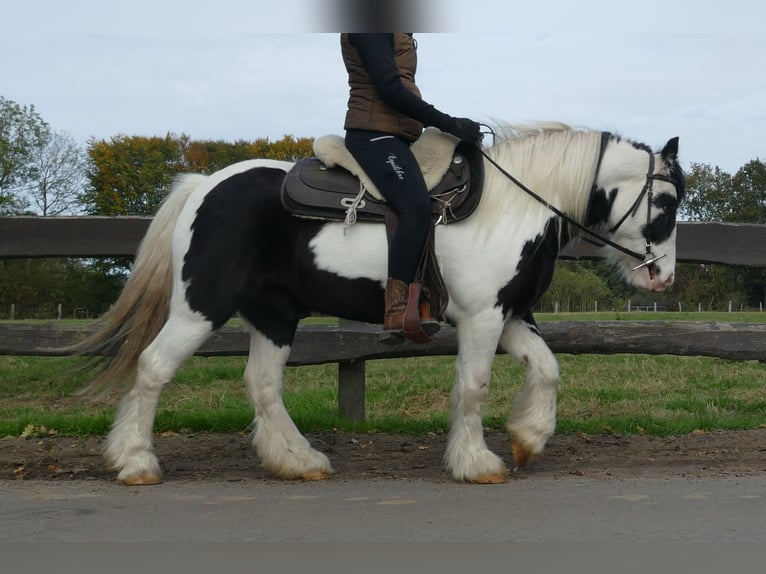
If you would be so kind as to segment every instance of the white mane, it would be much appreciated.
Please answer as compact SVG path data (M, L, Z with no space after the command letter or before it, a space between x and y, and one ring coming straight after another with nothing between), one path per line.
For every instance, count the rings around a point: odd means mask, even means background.
M595 176L601 134L597 131L574 129L562 123L539 123L527 125L503 125L495 128L496 143L486 150L487 154L507 171L530 189L579 222L584 221L590 191ZM483 217L492 219L503 214L512 213L520 218L545 216L550 211L510 181L491 164L485 162L485 185L480 209L483 213Z

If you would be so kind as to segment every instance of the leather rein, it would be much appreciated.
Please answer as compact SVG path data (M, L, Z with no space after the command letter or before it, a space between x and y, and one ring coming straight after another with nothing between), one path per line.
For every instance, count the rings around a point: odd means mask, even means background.
M647 225L643 233L646 243L646 250L643 255L639 253L614 242L576 221L526 186L501 166L492 158L477 143L477 147L486 160L517 186L533 198L569 224L592 237L598 241L642 262L631 269L635 271L647 266L652 280L655 274L655 262L667 255L665 254L655 256L652 252L652 243L648 235L648 230L651 219L651 214L653 195L653 180L659 180L672 183L675 187L676 183L670 177L654 173L655 158L652 152L647 150L649 157L649 165L645 183L634 203L608 232L613 233L630 217L635 216L645 196L647 200ZM611 132L602 132L600 149L592 189L596 189L596 182L605 150L612 136ZM494 133L490 127L490 132L494 139Z

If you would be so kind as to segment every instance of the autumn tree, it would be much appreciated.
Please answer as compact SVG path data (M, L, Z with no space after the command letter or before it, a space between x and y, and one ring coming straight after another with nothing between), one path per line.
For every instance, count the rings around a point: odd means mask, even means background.
M211 173L237 162L257 158L261 158L290 161L311 157L313 153L313 138L295 138L290 135L286 135L280 140L272 142L262 137L251 142L242 140L232 143L221 141L190 141L184 150L184 155L189 171L204 173Z
M170 189L174 176L185 168L185 163L183 155L184 140L169 134L164 137L117 136L108 141L88 141L88 166L86 172L88 185L82 199L89 214L108 215L153 215Z

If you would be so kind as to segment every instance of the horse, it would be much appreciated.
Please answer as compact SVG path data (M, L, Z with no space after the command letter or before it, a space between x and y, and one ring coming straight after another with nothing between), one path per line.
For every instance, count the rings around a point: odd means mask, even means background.
M123 396L103 450L104 457L121 482L128 485L155 484L163 480L152 433L160 393L186 359L234 315L238 315L251 338L243 382L255 413L251 440L263 468L276 478L312 480L329 478L334 472L328 457L312 447L293 422L282 401L283 374L299 321L312 313L374 323L382 322L387 263L386 226L360 221L350 227L340 222L299 218L287 212L280 201L280 188L293 163L255 158L236 163L210 175L181 174L152 221L138 249L132 271L117 301L99 322L95 333L77 346L77 352L104 360L94 385L110 388L119 380L133 383ZM531 309L550 284L558 251L580 228L599 233L607 243L601 248L629 285L660 292L674 283L676 211L685 191L685 178L678 161L678 138L670 139L660 151L614 134L558 124L510 126L482 150L485 171L480 201L468 219L435 227L435 252L449 297L444 317L455 326L458 346L448 442L443 459L447 472L456 482L497 483L509 480L507 464L486 446L481 418L495 355L499 347L526 367L524 384L513 400L507 426L514 463L524 465L538 457L555 429L559 370L557 360L540 335Z

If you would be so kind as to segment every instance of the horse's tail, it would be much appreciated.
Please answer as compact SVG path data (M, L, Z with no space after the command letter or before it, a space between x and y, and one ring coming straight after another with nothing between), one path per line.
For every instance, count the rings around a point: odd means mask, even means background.
M135 372L139 356L164 326L168 316L173 283L172 241L176 222L191 193L207 177L199 174L185 174L177 179L170 194L166 198L154 217L138 249L130 275L118 299L96 324L97 330L81 341L65 349L66 352L92 358L89 368L98 372L95 378L83 392L105 391L112 385L127 381Z

